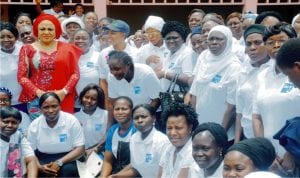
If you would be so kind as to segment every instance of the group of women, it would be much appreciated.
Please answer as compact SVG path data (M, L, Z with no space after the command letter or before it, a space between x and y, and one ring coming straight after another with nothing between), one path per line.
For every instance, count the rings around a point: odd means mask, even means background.
M189 16L190 32L182 23L175 21L164 21L161 17L149 16L143 28L150 42L137 49L125 41L130 29L127 23L121 20L101 19L103 28L96 29L98 18L94 12L86 13L82 20L77 17L70 17L61 23L55 16L47 14L38 15L33 24L28 14L19 14L15 24L1 22L1 63L0 94L1 154L9 156L1 162L1 177L26 174L30 177L43 176L68 177L79 177L75 160L86 161L91 153L95 152L104 160L99 177L243 177L255 171L271 171L284 176L298 176L299 167L294 159L272 136L284 126L286 120L300 115L298 106L300 102L299 91L276 66L276 56L281 46L289 39L299 37L299 14L295 18L292 25L282 22L280 18L269 18L273 13L265 13L257 17L261 23L243 27L241 13L232 13L226 18L227 27L219 14L205 14L202 10L196 9ZM172 103L160 113L159 106L159 93L167 91L174 82L174 91L189 90L184 103ZM111 45L99 52L102 47L95 43L96 33L107 36ZM10 159L10 152L16 147L22 152L21 156ZM61 41L62 32L67 35L67 43ZM29 116L13 108L29 112ZM27 30L32 27L32 34ZM112 102L111 108L107 99Z

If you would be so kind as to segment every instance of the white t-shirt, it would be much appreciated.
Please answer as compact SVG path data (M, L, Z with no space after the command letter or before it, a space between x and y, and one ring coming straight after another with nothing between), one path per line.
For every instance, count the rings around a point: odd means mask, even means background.
M279 145L279 141L273 139L273 135L277 133L285 124L287 120L300 115L300 91L297 87L296 89L293 84L289 82L288 77L281 73L276 74L275 69L275 63L261 72L258 77L259 88L257 94L256 98L253 105L253 113L261 115L262 120L264 129L264 137L268 138L272 142L275 147L277 153L282 157L285 152L283 147Z
M31 122L31 121L28 115L25 113L21 111L18 111L21 113L22 119L22 120L19 126L18 130L26 136L27 136L27 131L29 126Z
M139 172L142 177L146 178L150 178L157 177L157 175L159 167L159 162L163 152L170 143L166 135L158 131L154 128L152 130L147 137L143 140L141 138L141 132L139 132L139 131L132 135L130 142L130 156L131 154L130 162L132 166L133 167Z
M98 144L103 137L105 137L107 127L108 113L106 110L101 109L97 107L96 111L91 115L86 114L82 109L78 112L74 114L77 119L78 119L80 123L83 128L85 139L85 148L87 149Z
M163 71L168 72L176 73L181 74L186 74L187 76L191 76L193 71L193 61L192 59L193 53L192 49L191 49L187 47L183 44L180 49L173 54L171 54L169 53L165 60L163 62ZM165 91L169 88L171 81L164 78L162 78L161 81L163 91ZM179 88L177 84L176 83L175 90L175 91L179 91Z
M11 92L13 96L11 102L12 105L15 105L19 103L18 100L19 96L21 92L21 87L17 81L18 62L19 58L20 47L19 45L15 45L15 49L14 50L11 54L3 52L4 51L0 50L0 87L4 87L8 88Z
M113 47L112 45L104 49L100 52L100 57L98 61L98 64L100 68L100 77L101 79L105 79L107 80L108 75L110 72L107 62L108 58L109 58L108 54L115 49ZM132 58L133 62L135 63L138 50L137 48L130 46L132 45L126 44L124 51L125 52Z
M21 136L21 157L22 161L21 161L23 173L25 174L26 172L26 165L24 160L25 158L30 156L34 156L34 152L31 147L30 144L24 136L19 135L22 134L18 131L12 135L9 142L7 142L1 139L0 140L1 155L0 156L1 160L0 171L0 177L7 177L7 175L4 175L6 170L6 164L9 148L9 144L12 143L18 143L19 137Z
M221 124L223 119L224 114L227 108L227 103L235 105L236 89L237 76L240 71L240 67L241 67L239 63L231 63L217 74L211 81L205 82L200 81L196 75L189 92L196 97L196 111L198 115L198 119L199 123L209 122L213 122ZM234 127L231 127L227 132L229 140L234 139Z
M98 84L99 84L99 74L100 72L98 62L100 55L100 54L101 53L97 52L91 48L86 54L80 56L80 58L78 62L80 73L80 78L76 86L76 90L78 94L82 91L84 87L91 83Z
M171 144L167 147L160 160L159 166L163 167L162 168L162 174L161 178L178 178L179 172L180 174L181 169L185 168L189 168L194 164L194 160L192 156L192 143L191 139L189 139L182 149L177 153L176 159L174 165L173 163L174 157L174 153L176 148Z
M169 51L166 46L165 43L160 47L155 46L151 43L149 43L139 48L137 55L137 59L136 62L146 64L146 60L149 56L154 55L159 56L160 58L160 63L158 64L162 65L164 60L167 56L169 53ZM158 65L153 64L150 63L150 65L153 69L154 68Z
M138 63L134 63L134 75L132 80L128 83L128 81L124 79L118 80L110 73L108 77L108 94L110 98L116 98L120 96L127 96L132 99L134 105L149 103L150 103L152 98L153 99L159 98L159 92L161 91L161 87L158 79L152 68L147 65Z
M68 152L79 146L83 146L85 143L83 131L81 126L78 120L71 114L61 111L60 110L58 122L53 128L50 128L46 122L44 115L40 116L31 123L28 129L28 134L27 138L31 145L34 150L38 150L43 153L52 154Z
M252 124L252 113L253 101L256 95L258 87L257 77L262 70L271 65L271 62L269 61L258 68L259 67L254 67L250 64L249 60L242 65L243 67L240 74L239 75L237 84L236 99L236 113L238 113L242 114L241 123L242 129L243 127L243 132L247 139L248 138L253 138L254 136Z
M61 15L64 15L64 12L62 11L58 13L56 13L52 8L50 9L46 9L42 11L46 14L48 14L57 16Z
M223 177L223 162L222 162L214 173L210 176L206 177L204 176L204 172L203 169L200 168L196 162L194 162L194 164L190 167L189 172L188 178L221 178Z

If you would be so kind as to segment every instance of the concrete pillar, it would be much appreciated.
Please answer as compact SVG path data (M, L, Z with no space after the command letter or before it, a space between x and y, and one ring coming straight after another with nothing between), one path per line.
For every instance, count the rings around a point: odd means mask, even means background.
M251 11L255 13L257 13L257 10L258 0L245 0L245 3L243 8L243 12L247 11Z
M99 19L103 17L107 17L107 0L93 0L94 7L94 11L95 11L99 18Z

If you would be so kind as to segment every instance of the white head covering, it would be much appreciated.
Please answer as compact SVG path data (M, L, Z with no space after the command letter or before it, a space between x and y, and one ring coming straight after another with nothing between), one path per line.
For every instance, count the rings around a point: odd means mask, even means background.
M232 51L232 49L233 39L231 30L227 27L223 25L219 25L212 28L208 35L208 39L211 36L212 32L216 31L220 32L225 35L226 39L227 39L226 44L226 46L224 50L221 54L217 55L211 53L209 49L206 50L201 53L198 60L200 60L200 66L198 70L198 77L204 82L210 81L213 77L230 64L236 62L240 64L240 62L236 56Z
M256 172L253 172L245 176L245 178L281 178L281 177L273 173L264 171L260 171Z
M74 22L72 23L76 23L80 25L81 29L84 29L85 27L85 26L81 19L77 17L74 16L70 17L66 19L61 23L61 26L63 33L67 34L66 27L68 24Z
M300 17L300 13L298 13L293 19L291 24L293 28L295 28L295 24L296 20Z
M144 27L145 31L146 30L151 27L152 28L157 29L155 30L161 31L165 23L165 22L161 17L155 16L149 16L146 21Z

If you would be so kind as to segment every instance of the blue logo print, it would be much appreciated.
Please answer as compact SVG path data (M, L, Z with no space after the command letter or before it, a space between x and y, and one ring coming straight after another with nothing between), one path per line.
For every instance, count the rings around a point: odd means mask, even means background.
M100 131L102 127L102 125L100 124L95 124L95 131Z
M93 68L94 67L94 63L89 61L88 63L87 61L87 67L89 68Z
M60 142L66 142L67 138L67 134L60 134L59 137Z
M219 83L221 80L222 76L221 76L217 74L217 76L216 74L212 80L210 81L214 83Z
M141 92L141 87L139 86L134 86L134 93L136 94L140 94Z
M294 87L295 86L291 83L285 83L282 89L281 88L281 93L289 93Z
M152 159L152 154L151 153L147 153L146 155L145 162L147 163L151 161Z

